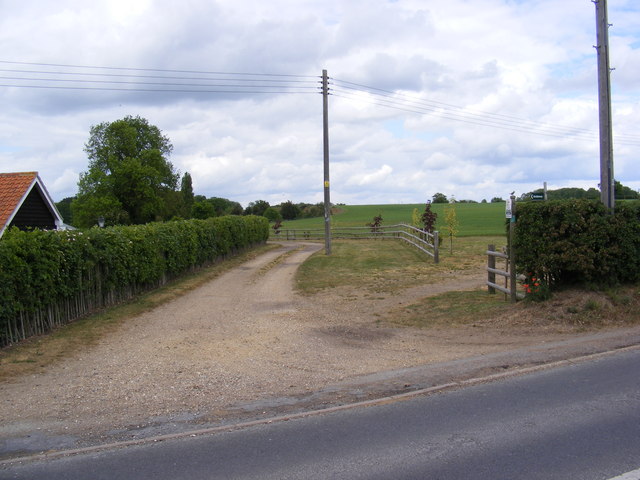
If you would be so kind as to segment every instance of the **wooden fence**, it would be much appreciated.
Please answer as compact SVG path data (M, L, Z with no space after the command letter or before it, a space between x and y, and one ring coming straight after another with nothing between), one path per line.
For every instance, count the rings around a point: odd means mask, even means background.
M489 245L487 252L488 257L487 268L488 276L487 280L488 292L495 295L496 290L505 293L513 304L519 299L524 298L524 294L517 291L517 281L525 278L521 275L516 275L514 261L509 255L504 247L502 252L496 251L495 245ZM496 263L496 259L500 259L504 260L504 269L497 268ZM504 285L499 285L496 280L496 275L504 278Z
M373 227L331 227L331 239L399 239L404 241L432 257L435 263L439 263L439 234L437 230L432 234L406 224L398 224L394 225ZM324 240L326 232L322 229L288 229L284 228L271 233L270 239L282 241L317 240Z

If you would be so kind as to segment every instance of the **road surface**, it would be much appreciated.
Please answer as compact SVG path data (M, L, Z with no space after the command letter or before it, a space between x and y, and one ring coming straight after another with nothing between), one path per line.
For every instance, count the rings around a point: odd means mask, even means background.
M604 480L619 477L625 480L638 480L640 473L640 348L631 348L620 352L550 369L430 395L420 395L404 401L388 401L378 405L351 409L242 428L210 435L202 435L50 459L3 465L0 474L1 479L93 479L391 479L521 479Z

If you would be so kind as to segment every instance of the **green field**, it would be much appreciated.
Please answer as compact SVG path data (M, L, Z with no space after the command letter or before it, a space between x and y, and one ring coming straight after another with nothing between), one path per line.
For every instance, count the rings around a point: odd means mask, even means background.
M332 216L332 223L334 227L343 227L364 226L372 221L374 216L379 215L383 216L383 225L391 225L399 223L411 224L413 211L416 207L421 215L424 210L426 204L397 204L393 205L367 205L337 206L338 212ZM456 203L455 207L459 225L458 237L475 236L493 236L505 234L505 203L492 203L480 204ZM320 218L303 219L283 222L283 230L290 229L323 229L324 219ZM436 228L444 234L445 228L445 219L444 208L447 204L432 204L432 211L438 214Z

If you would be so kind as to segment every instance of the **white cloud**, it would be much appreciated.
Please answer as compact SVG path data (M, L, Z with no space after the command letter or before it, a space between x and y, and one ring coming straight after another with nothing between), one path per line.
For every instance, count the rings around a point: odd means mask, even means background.
M310 95L163 93L0 87L0 171L38 170L56 200L73 194L76 176L88 167L83 150L91 125L132 115L142 115L168 135L175 147L171 160L181 172L191 172L196 193L247 202L257 200L322 201L322 101L318 88L320 71L326 67L332 80L329 104L332 200L350 203L422 202L436 192L478 200L539 187L544 180L558 186L598 184L598 164L595 17L594 5L583 0L498 0L430 2L407 0L397 2L320 0L259 2L247 0L212 2L205 0L137 2L61 0L57 2L3 2L0 35L5 61L176 70L310 75ZM640 96L636 79L640 61L640 35L636 29L640 8L635 2L616 0L609 3L613 75L616 176L633 187L640 186L636 165ZM5 78L36 76L16 70L80 71L69 68L0 63L0 85L34 83ZM196 74L137 71L136 82L168 81L153 76L192 77ZM380 89L363 92L362 84ZM125 72L96 70L116 76ZM111 80L127 81L131 78L107 77ZM270 77L274 81L294 77Z

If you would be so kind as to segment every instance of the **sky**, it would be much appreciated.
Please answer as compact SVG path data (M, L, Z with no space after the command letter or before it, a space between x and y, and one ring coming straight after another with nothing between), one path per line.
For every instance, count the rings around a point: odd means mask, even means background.
M423 203L437 192L459 200L480 200L525 193L548 184L549 189L566 187L599 188L598 102L595 4L590 0L275 0L92 0L0 0L0 172L37 171L55 202L76 194L79 175L89 169L84 147L93 125L139 115L160 129L174 146L170 160L179 173L191 173L195 194L227 198L245 205L263 199L274 205L286 201L315 203L323 201L323 120L321 73L327 69L331 202L349 204ZM640 143L640 3L635 0L608 0L614 146L614 178L636 190L640 189L640 169L636 168Z

